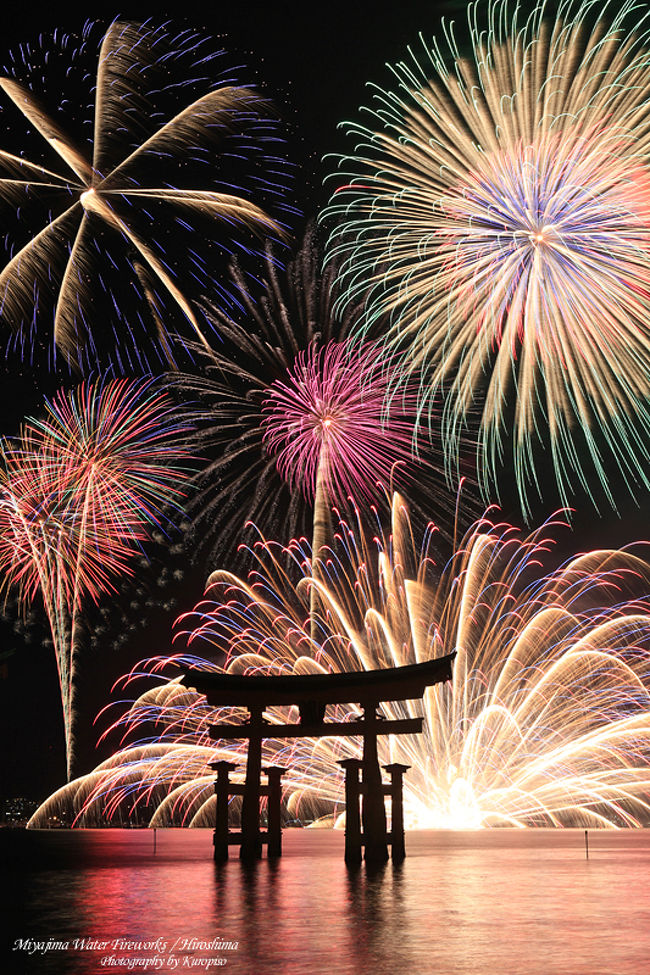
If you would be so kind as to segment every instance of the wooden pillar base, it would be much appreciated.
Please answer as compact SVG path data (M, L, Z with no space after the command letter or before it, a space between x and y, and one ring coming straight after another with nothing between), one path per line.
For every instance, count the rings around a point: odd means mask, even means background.
M288 769L272 765L264 770L268 778L268 797L267 816L268 820L267 835L267 857L276 858L282 855L281 797L281 777Z
M388 788L391 801L391 855L394 862L401 862L405 857L405 840L403 810L403 775L411 767L397 763L393 763L383 767L390 774L390 784Z
M216 807L216 817L215 828L213 836L214 858L215 862L225 862L228 858L229 838L228 818L230 790L229 774L238 767L234 764L224 760L210 763L210 767L218 774L215 783Z
M362 809L361 813L364 844L364 861L374 864L386 862L388 854L386 820L383 789L377 751L377 736L380 731L381 723L377 714L378 702L364 703L364 728L362 770Z
M362 855L361 823L359 802L360 798L360 789L359 774L362 764L361 760L349 758L338 762L345 770L345 792L346 814L345 841L345 862L351 865L361 863Z

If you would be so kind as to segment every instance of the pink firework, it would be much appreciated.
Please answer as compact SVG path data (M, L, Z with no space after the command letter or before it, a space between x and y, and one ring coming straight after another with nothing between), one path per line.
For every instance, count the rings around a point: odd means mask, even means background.
M314 499L320 478L330 498L342 500L351 494L357 499L372 499L376 482L389 483L395 466L412 461L415 424L414 397L407 391L392 402L389 420L387 406L389 377L384 370L377 347L373 344L355 345L331 342L319 349L312 345L297 356L287 379L274 382L269 388L263 406L264 441L269 452L275 455L279 473L291 486L300 488L307 497Z

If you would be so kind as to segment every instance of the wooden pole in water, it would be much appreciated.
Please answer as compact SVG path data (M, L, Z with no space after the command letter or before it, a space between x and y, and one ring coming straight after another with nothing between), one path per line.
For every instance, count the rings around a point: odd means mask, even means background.
M377 750L377 737L380 723L377 716L378 703L365 701L362 705L364 712L364 726L362 768L362 792L361 817L363 832L364 858L367 862L375 864L384 862L388 859L386 819L383 788Z
M289 770L282 767L272 766L265 769L268 779L267 818L267 858L280 857L282 854L281 798L282 794L281 780L282 775Z
M346 814L345 839L345 862L349 864L357 864L361 862L362 854L360 807L359 803L360 791L359 772L363 763L359 759L349 758L338 762L345 770L345 792Z
M585 840L585 853L586 859L589 859L589 850L588 835L588 831L586 828L584 832Z
M260 813L261 763L262 737L264 729L263 713L264 708L260 706L249 707L250 718L247 730L250 732L243 794L241 820L241 835L240 858L245 860L261 859L262 849L260 833Z
M213 836L214 858L215 862L225 862L228 858L228 850L229 828L228 820L230 787L229 778L229 772L238 768L235 764L223 760L210 763L210 767L218 774L215 783L216 808L215 821L215 828Z
M405 857L404 819L403 814L403 775L411 767L397 762L384 766L390 777L391 817L391 856L394 861L401 862Z

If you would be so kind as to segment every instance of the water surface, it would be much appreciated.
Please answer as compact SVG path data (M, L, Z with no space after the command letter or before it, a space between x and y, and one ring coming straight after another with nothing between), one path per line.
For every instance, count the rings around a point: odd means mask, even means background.
M102 972L226 971L234 975L427 975L643 975L650 972L650 831L589 831L589 860L585 856L583 830L420 832L407 835L407 858L401 866L350 870L343 863L343 835L337 831L285 830L283 859L244 866L235 858L220 867L213 864L210 830L157 830L155 854L152 831L140 830L64 831L2 831L0 841L5 867L6 972L98 975ZM43 945L33 955L31 941Z

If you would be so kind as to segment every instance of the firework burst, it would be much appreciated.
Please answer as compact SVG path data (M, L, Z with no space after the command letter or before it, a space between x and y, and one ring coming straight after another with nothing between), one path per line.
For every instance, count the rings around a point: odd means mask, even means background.
M403 413L384 426L383 417L387 404L388 384L377 348L371 345L354 347L344 343L330 343L319 350L311 347L298 355L285 381L277 380L269 387L262 408L263 413L264 441L270 454L275 456L279 472L292 490L300 490L312 499L316 497L319 478L323 480L329 498L343 500L350 494L371 501L377 480L389 483L395 464L412 462L415 403L402 402Z
M162 394L152 390L150 381L123 381L81 386L71 393L59 392L47 406L44 420L27 422L17 440L3 443L0 476L0 570L5 590L14 589L24 607L41 596L54 642L63 708L69 778L74 760L75 674L78 651L76 633L83 604L88 597L94 601L113 589L112 579L132 572L130 565L151 527L163 519L163 509L180 501L185 474L181 465L185 456L178 439L189 427L176 417L172 403Z
M649 36L637 6L563 0L555 17L542 0L529 12L505 0L490 0L484 31L477 4L469 9L470 54L461 54L450 27L445 28L445 42L424 44L423 58L394 66L397 91L378 91L369 127L349 124L359 156L342 160L346 183L334 193L328 212L341 220L331 235L331 251L340 262L349 300L370 289L366 326L380 316L387 318L386 344L391 353L404 357L396 378L423 368L429 380L422 388L422 409L440 389L447 395L443 428L450 458L455 457L473 407L480 410L480 464L485 488L497 481L503 464L513 464L522 508L528 514L530 488L541 491L539 458L548 448L563 504L579 488L598 501L597 480L612 506L611 471L617 466L631 492L648 487L650 352L647 323L650 310L650 217Z
M98 26L87 26L79 40L57 33L41 47L21 46L21 58L13 58L0 85L8 104L19 111L30 127L24 139L44 160L0 151L0 197L16 208L21 220L41 220L39 230L27 241L18 242L0 277L0 313L16 332L18 345L30 345L37 325L48 313L55 290L52 347L77 366L97 360L98 352L118 342L111 359L121 367L147 364L147 346L165 361L173 361L166 322L189 324L190 334L205 343L200 320L184 290L192 281L205 293L220 254L256 253L261 237L281 238L284 184L277 126L268 103L253 90L228 78L205 36L188 30L175 35L161 25L115 22L99 36ZM106 342L94 324L93 303L102 290L102 315L112 332ZM96 73L88 106L82 102L94 69ZM234 297L221 290L225 305Z
M432 503L442 525L454 522L455 491L444 489L444 475L435 465L436 454L433 449L413 458L412 442L416 425L416 398L410 387L395 398L389 415L385 397L389 384L379 348L371 341L352 346L347 337L361 317L362 306L351 304L340 317L333 312L337 293L334 265L320 273L320 252L313 228L309 228L302 245L284 272L278 269L277 255L268 247L263 288L255 290L239 266L232 271L237 289L246 297L235 321L222 313L213 320L224 342L207 356L196 350L202 373L170 375L170 381L183 399L199 400L204 417L199 434L201 449L211 459L198 476L198 490L190 505L200 536L211 551L212 564L219 564L225 545L242 539L242 525L251 521L267 536L281 529L285 537L311 537L319 468L327 498L344 505L348 496L383 499L375 489L377 480L407 488L415 506Z
M647 597L634 598L635 590L647 591L648 564L631 551L593 551L578 556L547 575L540 572L541 561L549 555L549 525L525 538L513 527L486 516L473 527L448 563L439 569L429 556L432 529L416 548L405 504L395 496L391 532L367 544L360 526L341 522L331 549L322 553L320 573L310 573L311 559L295 541L289 551L304 573L296 588L289 584L280 547L266 541L255 548L257 568L246 581L222 570L212 575L206 600L179 621L178 639L187 639L187 651L176 658L152 659L129 674L126 683L155 675L157 682L132 703L114 723L125 746L88 776L61 789L40 808L31 825L39 825L63 811L84 825L143 809L153 824L210 825L214 820L213 776L208 762L222 758L244 765L246 747L210 741L208 724L245 719L245 709L216 709L170 676L185 664L232 673L305 674L395 667L456 653L453 683L429 688L422 702L380 705L385 718L412 718L424 705L425 727L423 735L380 740L380 761L411 765L405 780L405 809L410 826L462 828L497 825L641 825L650 814L650 615ZM289 814L307 819L339 810L344 789L338 759L361 756L359 739L269 740L264 743L264 762L289 768L285 781ZM269 708L266 713L270 725L295 720L294 708ZM352 709L337 705L333 720L353 719ZM309 589L319 587L315 629ZM198 649L219 663L187 656Z

